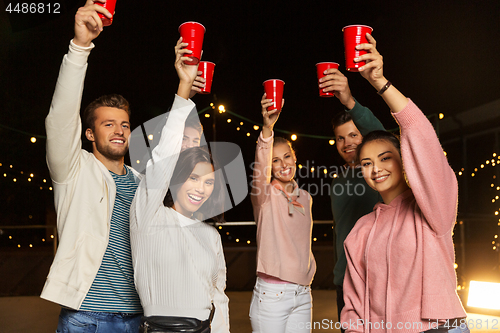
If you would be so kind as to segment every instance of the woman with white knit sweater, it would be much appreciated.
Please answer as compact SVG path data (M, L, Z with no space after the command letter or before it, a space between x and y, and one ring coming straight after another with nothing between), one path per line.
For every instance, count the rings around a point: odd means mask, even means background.
M448 163L433 127L416 105L402 94L384 77L382 57L375 47L376 43L372 36L367 33L368 44L359 45L357 49L369 51L355 60L368 62L358 70L378 92L390 108L393 116L400 126L401 136L400 141L389 132L375 131L365 136L358 148L358 157L367 184L380 193L383 202L376 205L373 212L360 218L344 242L347 264L343 288L345 305L341 315L341 321L346 332L399 332L412 333L429 331L434 333L451 332L455 333L468 332L465 319L466 315L456 291L456 274L454 268L454 250L452 236L457 210L458 189L456 177Z
M283 138L274 138L273 128L280 114L278 110L267 111L267 107L274 104L265 94L261 101L263 120L263 127L257 143L256 158L253 168L253 176L251 197L257 228L257 279L250 307L250 317L253 332L266 333L280 333L311 332L312 308L311 284L316 270L316 263L311 250L311 239L313 222L311 213L312 199L308 192L299 188L294 179L296 168L296 157L289 141Z
M197 66L183 64L191 50L184 49L187 45L180 38L175 47L176 58L175 67L180 80L178 90L158 145L153 151L131 207L131 241L135 282L144 312L140 332L170 332L172 328L191 328L185 332L210 332L210 322L212 332L229 333L228 299L224 292L226 280L226 269L220 236L215 228L194 218L194 213L202 213L205 218L222 219L223 205L223 180L206 149L197 147L181 151L185 121L195 104L188 98L197 74Z

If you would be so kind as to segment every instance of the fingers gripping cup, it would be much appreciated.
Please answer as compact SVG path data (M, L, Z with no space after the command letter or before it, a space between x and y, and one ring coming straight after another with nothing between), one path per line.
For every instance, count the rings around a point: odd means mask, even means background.
M273 105L267 108L268 111L277 110L281 111L282 107L282 103L284 86L285 82L281 80L277 79L272 79L266 80L263 84L267 99L273 99Z
M103 26L110 26L112 23L114 16L115 8L116 4L116 0L106 0L105 4L97 1L95 2L94 3L103 7L109 11L112 16L110 20L108 17L107 17L100 13L98 13L98 15L101 19L103 24Z
M339 65L338 63L332 62L321 62L316 64L316 67L318 80L325 76L324 72L328 69L333 68L338 69ZM332 97L334 96L334 92L330 91L331 92L325 92L324 93L323 88L319 87L319 96L322 97ZM318 84L319 86L319 81Z
M372 34L373 28L363 25L351 25L343 28L344 45L345 51L346 70L348 71L357 72L359 68L363 66L367 62L354 62L354 58L355 58L367 53L366 51L360 50L356 50L356 46L360 44L367 43L366 33Z
M202 71L201 77L202 77L206 80L205 85L205 87L201 90L200 94L209 94L211 91L211 87L213 79L214 70L215 64L212 62L205 61L201 61L198 66L198 71Z
M198 64L201 58L201 54L202 50L204 36L206 29L202 24L195 22L185 22L179 26L179 32L183 40L182 41L189 44L186 48L192 51L192 53L186 56L192 57L190 61L184 61L184 63L190 65L194 65Z

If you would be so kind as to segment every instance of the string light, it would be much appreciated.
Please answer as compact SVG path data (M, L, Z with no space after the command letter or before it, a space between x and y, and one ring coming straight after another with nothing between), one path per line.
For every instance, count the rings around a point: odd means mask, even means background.
M31 137L30 141L32 142L30 143L36 143L37 140L36 137Z

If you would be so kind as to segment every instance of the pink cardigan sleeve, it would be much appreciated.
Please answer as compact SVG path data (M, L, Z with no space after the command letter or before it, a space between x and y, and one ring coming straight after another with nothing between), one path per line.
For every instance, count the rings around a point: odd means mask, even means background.
M270 194L269 189L271 178L272 149L274 140L274 134L268 138L263 138L262 133L260 133L257 143L255 161L252 166L253 172L253 177L251 185L251 200L254 207L263 205L268 199Z
M456 177L447 160L434 129L426 117L410 99L408 104L402 111L393 114L401 129L401 151L404 168L409 183L418 205L430 227L438 236L445 234L451 230L456 220L458 193L458 186Z

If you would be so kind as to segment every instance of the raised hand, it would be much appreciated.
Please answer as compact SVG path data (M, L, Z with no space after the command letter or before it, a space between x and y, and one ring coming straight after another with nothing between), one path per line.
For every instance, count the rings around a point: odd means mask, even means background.
M326 76L322 77L319 81L320 83L319 87L323 89L326 92L333 91L335 96L339 99L342 104L349 110L353 108L355 104L354 98L353 98L349 87L347 78L339 70L334 68L330 68L325 71Z
M268 111L267 108L274 105L273 100L268 98L265 92L262 97L261 102L262 111L261 111L263 118L263 124L262 133L264 138L270 137L272 133L273 128L280 114L281 110L274 110ZM282 108L284 104L284 98L282 101Z
M195 79L192 86L189 98L193 98L196 93L199 93L205 86L206 79L200 76L203 72L202 71L198 71Z
M179 78L179 82L178 95L183 98L189 99L193 88L193 84L197 76L198 72L198 65L188 65L183 62L185 61L189 61L191 57L185 56L192 53L192 51L185 48L189 43L182 43L182 37L180 37L174 49L176 56L174 66L177 72Z
M367 61L366 65L359 68L359 71L381 95L384 100L389 107L392 113L397 113L404 109L408 102L407 98L384 77L383 70L383 58L377 50L376 47L376 40L369 34L367 34L368 44L361 44L357 46L357 50L366 50L368 53L359 57L354 61Z
M79 8L75 16L75 23L74 27L75 35L73 42L77 45L85 47L90 46L92 42L100 33L103 29L102 19L98 15L99 12L109 18L113 17L108 10L101 6L95 4L95 2L105 2L105 0L87 0L86 4L82 7Z
M354 59L355 62L366 61L365 65L359 68L360 74L371 83L374 87L383 86L388 81L384 78L383 69L383 58L381 54L377 51L376 46L376 41L371 35L367 33L366 36L369 42L370 43L361 44L356 46L356 50L364 50L369 52L359 57Z

